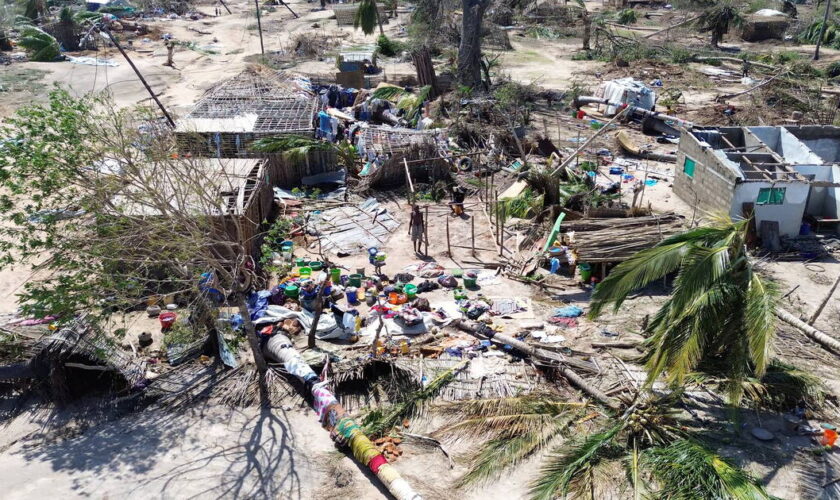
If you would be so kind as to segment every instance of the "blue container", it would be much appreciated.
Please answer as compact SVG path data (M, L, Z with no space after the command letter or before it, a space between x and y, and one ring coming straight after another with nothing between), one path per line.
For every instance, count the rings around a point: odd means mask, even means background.
M619 167L611 167L609 170L609 174L614 175L619 175L623 174L623 168Z
M356 288L354 287L348 287L345 291L347 300L349 304L354 304L358 303L358 292Z

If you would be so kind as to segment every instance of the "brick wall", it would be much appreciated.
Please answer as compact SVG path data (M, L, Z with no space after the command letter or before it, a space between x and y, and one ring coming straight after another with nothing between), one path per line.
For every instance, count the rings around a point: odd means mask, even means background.
M734 215L740 215L740 207L731 207L736 179L734 173L721 166L718 159L710 148L701 148L700 143L694 136L687 132L683 132L680 143L677 159L675 177L673 188L674 193L691 206L697 206L699 212L716 213L731 213L733 208L737 211ZM686 155L696 162L693 178L684 173L683 168Z

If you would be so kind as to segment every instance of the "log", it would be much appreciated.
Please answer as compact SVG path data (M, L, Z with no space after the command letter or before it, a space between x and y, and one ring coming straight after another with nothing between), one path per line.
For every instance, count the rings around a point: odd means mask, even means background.
M840 275L838 275L831 288L814 313L809 320L807 324L812 326L816 321L822 312L827 303L834 293L837 287L840 282Z
M553 364L558 359L545 357L546 351L538 349L526 343L512 337L494 332L488 328L484 328L473 326L461 320L456 320L453 325L466 332L478 337L486 337L497 344L508 345L522 354L540 361L547 361ZM569 382L602 404L614 410L619 408L618 401L607 396L598 389L588 383L574 371L564 364L555 367Z
M700 14L696 16L692 17L676 24L667 27L659 31L646 35L641 38L647 39L667 32L673 29L690 23L695 21L700 18Z
M791 313L780 307L775 308L775 315L780 319L797 329L822 347L836 355L840 356L840 342L827 334L807 324Z

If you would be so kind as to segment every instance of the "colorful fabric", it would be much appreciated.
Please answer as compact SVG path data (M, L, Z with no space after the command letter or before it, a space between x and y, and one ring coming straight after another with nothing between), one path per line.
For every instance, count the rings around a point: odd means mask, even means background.
M385 455L379 454L372 459L367 465L374 474L378 474L379 470L383 465L387 464L387 461L384 456Z
M312 392L314 399L313 405L314 409L321 419L322 421L328 407L338 403L338 402L331 392L326 387L326 383L321 383L317 384L313 387Z
M379 450L369 438L361 433L357 433L350 442L351 451L355 459L362 464L367 464L376 456L380 454Z
M351 417L345 416L339 420L335 428L338 433L342 436L349 441L353 436L353 431L361 428Z
M583 310L576 306L571 305L555 309L553 316L558 317L572 318L581 316L583 314Z

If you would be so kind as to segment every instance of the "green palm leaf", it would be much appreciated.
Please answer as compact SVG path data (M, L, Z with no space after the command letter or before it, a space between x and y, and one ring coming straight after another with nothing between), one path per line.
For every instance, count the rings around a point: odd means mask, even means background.
M608 457L615 437L626 426L623 421L606 431L590 435L579 445L562 448L547 458L540 470L540 475L532 484L529 492L532 499L537 500L551 500L558 496L568 494L573 488L574 484L590 473L597 464L604 458Z
M60 50L59 45L56 39L47 33L36 27L29 26L22 29L19 45L25 49L30 60L38 62L47 62L54 61L60 54Z
M375 32L377 21L377 8L375 0L362 0L360 2L354 18L354 29L358 29L361 28L364 34L369 35Z
M660 484L659 498L678 500L709 499L764 500L773 498L750 475L700 444L691 440L683 439L674 442L667 446L654 447L644 451L641 456L641 464Z

